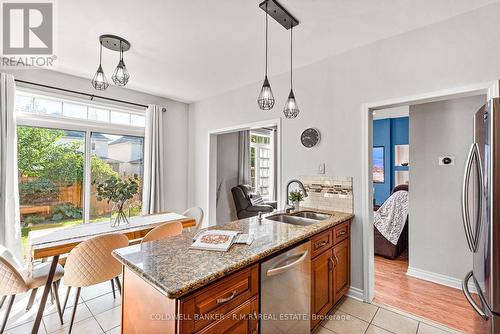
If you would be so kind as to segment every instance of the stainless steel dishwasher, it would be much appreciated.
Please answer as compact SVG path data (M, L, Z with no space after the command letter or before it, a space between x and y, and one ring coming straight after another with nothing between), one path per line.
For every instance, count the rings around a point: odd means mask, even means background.
M261 329L260 333L265 334L272 334L295 333L299 334L310 333L311 278L310 270L311 272L310 242L306 242L274 257L262 263L260 272L261 286L261 318L260 323Z

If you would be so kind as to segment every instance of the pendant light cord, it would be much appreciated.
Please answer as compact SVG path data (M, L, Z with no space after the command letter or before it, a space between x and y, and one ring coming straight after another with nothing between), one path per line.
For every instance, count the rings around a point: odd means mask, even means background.
M267 78L268 68L268 16L267 5L267 1L266 3L266 18L265 23L266 21L265 32L265 54L266 52L265 61L265 75Z
M100 67L102 64L102 42L100 42L100 49L99 62Z
M290 35L290 69L291 67L290 74L290 81L291 91L293 88L293 67L292 63L293 59L293 25L290 30L291 34Z

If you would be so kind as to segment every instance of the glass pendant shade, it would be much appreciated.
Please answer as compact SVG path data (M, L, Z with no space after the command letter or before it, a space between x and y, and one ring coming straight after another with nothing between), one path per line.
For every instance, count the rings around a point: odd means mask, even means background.
M294 96L293 90L290 91L290 92L287 100L284 107L283 112L286 118L291 119L296 118L300 112Z
M270 110L274 107L275 101L273 93L268 80L267 76L266 76L260 93L258 97L258 103L261 110Z
M112 76L112 81L117 85L121 86L125 86L128 82L130 76L122 58L120 60Z
M108 88L109 84L101 65L102 64L100 64L97 71L94 76L91 82L92 86L97 90L105 90Z

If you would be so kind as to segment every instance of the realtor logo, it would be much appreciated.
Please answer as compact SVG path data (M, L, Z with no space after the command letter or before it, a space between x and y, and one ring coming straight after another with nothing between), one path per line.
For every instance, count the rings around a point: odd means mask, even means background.
M3 55L49 55L53 54L53 3L49 2L28 3L8 2L2 3L2 37Z

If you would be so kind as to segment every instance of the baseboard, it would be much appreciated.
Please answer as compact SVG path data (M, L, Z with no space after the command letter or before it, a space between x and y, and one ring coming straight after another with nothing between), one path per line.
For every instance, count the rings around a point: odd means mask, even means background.
M360 301L364 301L364 294L363 290L355 287L351 286L346 295L348 295L347 296Z
M407 271L407 275L412 277L424 280L443 285L457 289L462 290L462 280L448 276L416 268L412 267L408 267ZM475 287L473 283L469 281L469 291L473 293L477 292Z

